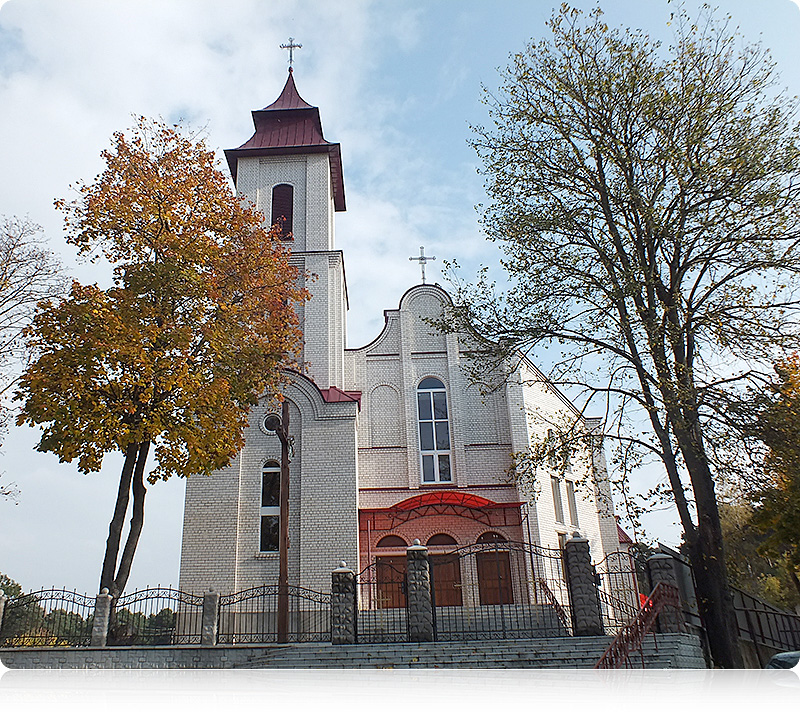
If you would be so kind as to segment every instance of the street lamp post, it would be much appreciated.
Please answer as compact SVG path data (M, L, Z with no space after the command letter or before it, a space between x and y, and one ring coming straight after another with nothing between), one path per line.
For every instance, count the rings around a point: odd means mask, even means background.
M289 410L288 403L285 399L282 404L281 416L273 415L268 416L265 422L265 427L276 434L281 442L279 520L279 560L277 643L288 643L288 532L289 510Z

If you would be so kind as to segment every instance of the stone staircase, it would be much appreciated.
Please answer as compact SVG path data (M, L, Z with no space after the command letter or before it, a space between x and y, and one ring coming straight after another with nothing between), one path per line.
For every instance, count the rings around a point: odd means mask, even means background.
M470 641L484 639L527 639L547 637L568 637L569 633L553 608L548 605L507 604L503 605L485 605L477 607L436 607L438 641ZM406 613L405 608L383 608L372 610L358 610L358 636L361 643L407 642Z
M593 667L611 642L611 637L545 638L462 642L361 644L333 646L325 644L274 645L253 650L245 660L232 665L236 668L485 668L498 669L521 668L573 668L588 669ZM644 668L705 668L697 639L687 635L659 635L656 647L652 636L648 637L644 649ZM631 666L637 668L643 666L638 651L631 659Z
M147 646L88 648L71 648L55 647L0 649L0 661L9 668L83 669L88 668L142 669L230 669L235 668L262 669L279 668L302 669L333 668L384 669L429 668L474 668L497 669L540 668L591 669L611 642L610 636L597 637L564 637L531 639L339 645L316 643L201 647L197 646ZM652 635L646 638L644 652L644 668L705 668L699 638L692 634L659 634L655 644ZM630 666L637 668L643 666L639 654L634 652Z

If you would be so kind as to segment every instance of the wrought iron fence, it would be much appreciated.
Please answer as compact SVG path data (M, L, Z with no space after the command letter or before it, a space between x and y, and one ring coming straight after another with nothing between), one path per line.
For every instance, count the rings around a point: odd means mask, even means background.
M646 579L646 572L644 564L638 562L633 555L625 551L616 551L608 554L600 561L594 565L598 578L599 593L604 629L607 634L615 635L626 625L637 617L644 597L640 586Z
M362 643L391 642L403 642L408 640L408 624L406 558L379 557L356 576L356 641Z
M3 619L0 625L0 647L84 647L90 645L95 601L94 597L63 589L44 589L9 599L6 604Z
M264 585L220 597L219 610L218 643L227 644L278 642L278 602L280 585ZM330 636L330 594L290 585L288 589L288 641L295 642L329 641Z
M800 649L800 617L782 610L733 586L733 602L741 639L782 651L792 651Z
M566 636L571 632L568 591L564 577L562 551L518 542L504 541L474 544L454 550L449 553L429 556L435 619L435 635L438 640L500 639Z
M108 646L200 644L201 638L203 597L170 588L148 588L119 596L114 603L109 623L107 642Z

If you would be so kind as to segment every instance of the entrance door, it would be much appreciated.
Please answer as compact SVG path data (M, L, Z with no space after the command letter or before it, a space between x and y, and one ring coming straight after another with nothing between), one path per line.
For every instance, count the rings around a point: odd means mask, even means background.
M429 558L433 572L434 592L436 607L451 606L462 606L462 601L460 564L457 556L447 555L431 555Z
M513 604L513 594L509 556L509 552L495 551L484 551L476 554L480 601L481 605L500 604Z
M406 577L406 556L381 556L376 558L377 608L400 608L406 606L406 587L405 583Z

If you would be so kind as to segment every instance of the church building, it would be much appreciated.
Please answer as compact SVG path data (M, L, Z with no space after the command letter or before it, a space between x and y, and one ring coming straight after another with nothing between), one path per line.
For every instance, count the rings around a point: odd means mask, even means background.
M412 285L385 314L384 329L368 344L353 349L346 346L348 298L343 255L334 242L335 213L346 210L341 146L324 139L319 110L300 98L291 69L278 100L253 114L255 134L238 148L225 152L238 193L251 199L271 224L279 223L292 251L292 261L306 274L316 276L305 285L313 297L297 308L303 332L301 373L291 373L284 394L289 407L290 462L288 583L327 592L332 572L343 561L357 573L376 561L401 565L407 548L417 539L434 556L475 544L508 541L558 548L576 531L588 539L594 562L620 548L602 449L573 454L566 474L539 468L535 484L517 486L508 474L513 454L524 451L565 415L581 420L578 410L526 359L495 390L469 379L465 340L455 334L441 334L430 324L451 301L446 291L434 284ZM179 587L185 591L231 593L278 581L280 439L264 425L266 417L281 411L276 401L265 398L251 411L245 446L224 470L187 479ZM583 419L588 432L599 428L598 420ZM455 593L457 574L443 572L440 578L452 578Z

